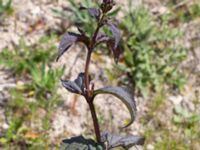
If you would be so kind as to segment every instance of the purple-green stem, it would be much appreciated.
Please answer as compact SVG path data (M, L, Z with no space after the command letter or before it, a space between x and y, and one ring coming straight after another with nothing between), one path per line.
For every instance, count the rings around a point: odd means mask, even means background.
M101 138L99 125L98 120L96 113L95 107L94 106L93 99L92 97L91 102L88 103L89 105L90 110L93 121L93 124L95 132L97 142L100 143L101 142Z
M97 142L99 143L101 142L101 138L99 125L98 120L96 113L95 106L94 108L94 104L93 101L94 103L93 89L90 89L89 72L89 67L91 59L91 56L95 45L96 39L98 33L100 28L101 28L101 23L103 17L104 17L103 15L99 22L96 30L91 40L91 42L89 46L88 45L88 50L87 55L85 69L85 85L86 89L85 94L85 98L89 106L93 122L96 138Z
M89 81L89 76L88 72L89 70L89 66L91 58L92 51L88 51L86 62L85 73L85 85L86 89L85 98L89 106L93 122L96 138L96 139L99 144L101 141L100 130L98 120L96 113L95 107L94 106L94 102L93 104L94 100L93 92L94 91L90 90Z

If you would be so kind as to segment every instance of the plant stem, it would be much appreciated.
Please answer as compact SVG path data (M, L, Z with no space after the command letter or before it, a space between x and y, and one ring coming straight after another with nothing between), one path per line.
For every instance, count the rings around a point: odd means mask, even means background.
M90 91L89 86L89 76L88 71L89 73L89 68L91 57L91 53L93 53L89 50L87 55L85 69L85 82L86 94L86 98L90 97L89 96L89 89Z
M90 46L88 47L88 51L86 60L85 71L85 81L86 93L86 97L90 97L90 94L89 83L90 85L89 80L89 75L88 71L89 73L89 68L91 57L91 55L93 51L95 43L96 38L98 33L101 26L99 24L92 38L92 40Z
M86 64L85 69L85 83L86 91L85 95L86 93L85 97L90 109L91 114L93 122L95 133L97 142L100 143L101 141L100 130L98 120L96 113L96 112L93 102L94 98L92 95L92 98L90 94L89 83L89 73L88 75L90 61L91 59L91 55L92 51L89 50L87 56Z
M91 90L90 87L89 75L88 71L89 73L89 68L91 57L91 55L95 46L96 42L96 38L100 29L102 25L101 25L104 15L103 15L99 22L97 27L91 39L91 42L89 46L88 44L88 49L86 61L85 70L85 81L84 79L86 91L85 94L85 98L89 106L93 121L94 128L97 142L100 143L101 141L100 130L98 120L96 113L96 112L93 102L94 98L93 93L93 87Z
M101 138L99 125L98 120L96 113L95 106L94 108L93 100L92 100L88 103L89 105L90 111L92 116L94 128L96 136L96 139L99 144L101 142Z

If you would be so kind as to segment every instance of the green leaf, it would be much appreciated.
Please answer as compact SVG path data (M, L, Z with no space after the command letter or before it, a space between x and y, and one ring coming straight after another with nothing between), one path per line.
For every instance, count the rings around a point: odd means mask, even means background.
M179 115L185 118L188 118L192 116L191 113L179 106L178 106L176 107L175 108L175 112Z
M123 128L130 126L133 122L135 120L136 112L136 105L133 95L125 89L120 87L105 87L94 91L94 96L98 95L99 94L111 94L115 96L121 100L126 106L128 109L131 116L131 121Z

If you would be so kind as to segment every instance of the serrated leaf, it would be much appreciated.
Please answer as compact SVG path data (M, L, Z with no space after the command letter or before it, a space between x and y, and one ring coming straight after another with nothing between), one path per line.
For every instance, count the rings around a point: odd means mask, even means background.
M107 24L112 33L115 40L114 48L115 50L118 46L120 41L121 35L120 36L120 31L116 25L110 21L108 21Z
M135 119L136 113L136 105L133 95L125 89L120 87L105 87L94 91L94 96L98 95L99 94L111 94L117 97L118 98L125 104L129 111L131 117L131 121L123 128L127 127L132 124Z
M73 81L65 80L61 80L63 87L65 87L68 91L73 93L80 94L82 95L84 91L84 73L80 73L77 78L78 79L76 79Z
M89 40L89 38L84 35L81 35L76 33L70 32L66 32L68 33L65 33L59 45L59 49L58 56L56 60L58 61L58 60L71 46L76 42L82 42L87 45L87 43Z
M132 146L139 145L143 145L145 140L145 138L140 136L133 136L135 135L126 136L114 135L108 132L105 132L101 134L101 138L102 142L107 142L108 149L109 149L121 146L122 147L128 149L126 148L131 148Z

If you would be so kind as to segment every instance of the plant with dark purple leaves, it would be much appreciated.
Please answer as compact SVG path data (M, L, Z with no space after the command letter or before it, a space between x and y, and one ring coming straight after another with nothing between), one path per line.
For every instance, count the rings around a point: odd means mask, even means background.
M95 87L94 83L91 83L89 72L89 67L91 59L91 56L95 49L99 44L106 44L108 49L110 49L113 53L116 64L122 52L119 44L120 40L120 32L118 28L116 23L114 23L112 19L107 16L108 12L113 8L114 4L113 0L103 0L103 1L99 8L87 8L83 6L80 6L80 11L87 11L90 16L96 20L97 24L96 28L94 33L89 38L87 35L81 28L77 26L79 33L68 32L64 34L59 46L59 51L58 55L57 60L75 43L80 42L84 44L87 49L87 54L84 73L79 73L78 77L73 81L65 80L61 80L64 87L70 92L84 96L89 106L92 116L97 143L103 143L107 142L107 148L109 149L114 147L121 146L127 147L131 145L142 144L144 143L144 139L142 137L138 137L134 136L124 137L113 135L107 132L101 133L100 130L95 108L94 105L94 99L97 95L102 94L110 94L120 99L127 107L129 111L131 116L131 121L124 127L128 127L134 121L136 113L136 106L134 98L130 92L125 88L109 86L98 89L93 88ZM107 35L101 31L102 27L107 27L111 31L113 36L111 37Z

